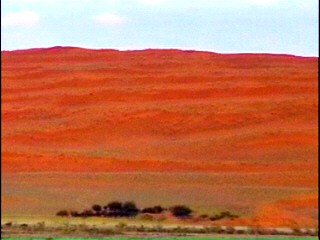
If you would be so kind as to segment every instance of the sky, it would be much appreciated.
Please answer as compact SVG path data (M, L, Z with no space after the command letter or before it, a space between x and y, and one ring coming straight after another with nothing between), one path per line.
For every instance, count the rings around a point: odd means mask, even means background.
M70 46L99 49L101 48L126 50L131 49L162 48L170 48L211 51L221 53L275 53L290 54L302 56L319 56L319 0L314 0L1 0L1 50L10 50L62 46Z

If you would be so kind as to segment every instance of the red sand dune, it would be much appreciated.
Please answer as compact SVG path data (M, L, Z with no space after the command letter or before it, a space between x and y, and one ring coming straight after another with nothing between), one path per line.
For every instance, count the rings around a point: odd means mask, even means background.
M268 204L264 206L259 207L256 211L256 217L254 221L263 226L296 226L294 227L305 226L309 227L312 226L317 226L318 224L317 220L318 216L317 212L319 207L318 204L318 194L312 194L306 195L292 197L287 200L278 201L272 204Z
M318 59L282 55L254 54L218 54L214 53L172 50L117 51L113 50L93 50L54 47L56 48L6 52L2 52L2 145L3 171L124 171L128 170L173 171L244 171L312 169L317 166L317 114L318 100L317 67Z
M221 54L206 52L171 50L118 51L114 50L93 50L56 47L52 48L2 52L2 172L50 172L54 171L87 172L169 171L174 172L274 172L274 178L268 179L272 183L282 182L282 173L309 173L295 181L317 188L318 146L318 58L265 54Z

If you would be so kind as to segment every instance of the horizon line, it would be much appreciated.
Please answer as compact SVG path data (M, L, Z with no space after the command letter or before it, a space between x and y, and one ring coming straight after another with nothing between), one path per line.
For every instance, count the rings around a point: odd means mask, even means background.
M292 56L296 57L317 58L319 58L319 56L313 55L298 55L293 53L275 52L266 52L262 51L252 52L244 52L240 51L240 52L227 51L217 52L212 50L214 49L205 49L197 48L199 49L188 47L177 47L179 48L173 47L128 47L109 48L87 47L77 46L63 45L65 46L59 45L54 45L56 46L42 47L21 48L13 49L1 49L1 52L13 52L17 51L40 50L46 50L56 48L71 48L87 50L102 50L119 51L124 52L129 51L133 51L156 50L168 50L185 51L204 52L218 54L228 54L232 55L237 54L250 54L273 55Z

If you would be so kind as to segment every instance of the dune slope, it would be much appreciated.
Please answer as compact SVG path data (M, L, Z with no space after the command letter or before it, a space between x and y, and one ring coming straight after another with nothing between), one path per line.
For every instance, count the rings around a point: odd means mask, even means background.
M317 163L317 59L282 55L232 54L226 55L213 53L171 50L120 51L108 50L91 50L55 47L57 48L2 52L2 143L3 171L133 171L137 170L168 171L200 171L235 170L244 171L309 169Z
M257 174L271 174L266 180L236 181L240 184L296 188L307 187L317 192L318 142L318 58L309 58L286 55L258 54L221 54L206 52L171 50L145 50L137 51L91 50L69 47L56 47L45 49L36 49L2 52L2 173L33 172L173 172L189 172Z

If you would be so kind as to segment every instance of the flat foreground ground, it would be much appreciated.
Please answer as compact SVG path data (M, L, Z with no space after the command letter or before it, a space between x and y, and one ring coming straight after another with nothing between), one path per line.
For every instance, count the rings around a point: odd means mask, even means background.
M198 223L191 223L187 221L183 221L176 223L166 220L161 222L157 221L143 220L138 218L128 219L95 218L77 218L33 216L31 217L3 217L3 223L1 227L1 236L5 238L59 238L63 237L74 238L103 238L107 237L136 238L190 238L190 237L207 239L220 238L235 238L239 239L246 238L260 238L262 237L270 239L277 238L295 238L299 237L308 238L317 237L316 229L302 229L298 231L290 228L257 228L238 226L230 227L220 226L222 227L202 225Z
M54 216L56 212L63 209L80 211L91 208L93 204L105 205L109 202L115 200L125 201L132 200L140 207L146 207L160 204L165 207L181 204L189 206L198 214L205 214L212 215L224 211L229 211L243 217L230 222L231 225L255 225L260 224L268 226L317 227L318 207L317 198L318 190L310 175L302 172L283 172L279 177L279 173L194 173L190 174L182 173L77 173L5 173L2 177L2 205L3 213L12 216L40 214L41 215ZM278 177L278 181L272 182Z

